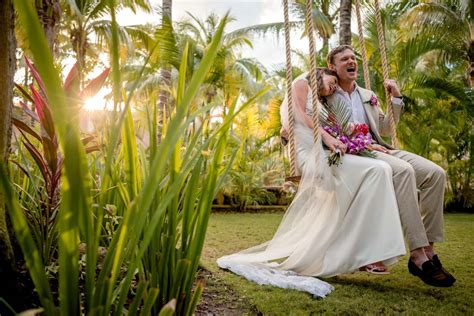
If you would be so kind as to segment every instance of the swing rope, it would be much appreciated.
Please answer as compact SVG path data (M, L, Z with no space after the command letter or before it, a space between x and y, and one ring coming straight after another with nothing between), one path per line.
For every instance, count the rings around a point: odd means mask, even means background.
M316 48L313 29L312 1L312 0L306 0L306 26L308 34L309 43L310 75L310 86L312 98L312 111L313 133L314 141L315 145L318 141L319 136L320 138L319 129L320 124L319 121L318 96L317 77L316 54Z
M283 0L284 12L284 19L285 41L286 63L286 77L287 93L288 107L289 129L289 141L290 169L290 177L296 177L296 154L294 136L294 111L293 106L292 83L292 68L291 57L290 34L289 22L288 5L288 0Z
M290 177L286 180L297 182L299 181L300 177L296 175L296 153L294 137L294 106L292 90L292 68L291 57L290 34L288 7L288 0L283 0L284 12L285 45L286 59L286 73L287 95L288 101L289 133ZM319 123L318 96L317 77L316 54L316 47L314 38L313 27L312 4L312 0L307 0L306 5L306 28L308 33L310 58L310 78L309 82L312 96L312 106L313 112L312 117L314 142L317 143L320 136L319 133Z
M367 55L365 43L365 38L363 32L360 10L360 2L359 0L355 0L356 13L358 26L359 38L361 52L363 68L363 72L365 87L366 89L371 90L371 86L369 74Z
M380 51L382 64L383 78L384 81L389 79L388 62L387 63L386 50L384 36L383 26L381 18L380 8L379 1L375 0L375 6L376 22L378 37ZM393 147L398 147L397 133L396 129L394 113L393 108L391 101L391 96L385 88L385 95L386 93L388 116L389 114L391 129L391 137Z

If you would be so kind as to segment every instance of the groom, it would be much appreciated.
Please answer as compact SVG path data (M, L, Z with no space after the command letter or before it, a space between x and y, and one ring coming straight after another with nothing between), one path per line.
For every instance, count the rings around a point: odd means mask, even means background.
M375 142L373 149L377 151L377 158L389 164L392 170L392 176L399 209L401 222L410 247L410 257L408 265L409 272L420 278L426 283L433 286L448 287L454 285L455 279L442 265L433 248L433 243L444 241L443 222L443 207L445 184L445 172L441 167L422 157L402 150L396 150L382 140L381 135L388 135L390 131L389 116L384 114L379 106L374 92L359 87L356 83L358 66L353 48L347 45L342 45L332 50L327 56L328 68L336 72L339 78L339 87L334 96L345 100L347 105L351 106L353 122L365 123L369 126ZM393 106L395 122L398 122L403 104L403 99L397 84L392 80L387 80L383 84L392 97L391 101Z

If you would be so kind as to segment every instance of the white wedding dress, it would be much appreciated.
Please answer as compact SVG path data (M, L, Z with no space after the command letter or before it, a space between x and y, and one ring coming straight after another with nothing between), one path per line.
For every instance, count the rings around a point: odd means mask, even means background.
M304 124L301 114L295 113L295 137L298 167L302 175L297 194L287 210L279 227L272 240L258 246L230 255L222 257L217 260L218 265L259 284L267 284L279 287L306 291L318 297L323 297L334 289L331 285L314 277L329 277L353 271L365 265L379 261L389 264L395 262L396 258L405 254L405 247L392 180L392 172L389 165L380 160L352 155L344 155L340 165L329 167L321 142L314 144L312 130ZM287 103L283 102L281 111L283 127L288 127ZM309 93L306 104L307 113L311 111L311 96Z

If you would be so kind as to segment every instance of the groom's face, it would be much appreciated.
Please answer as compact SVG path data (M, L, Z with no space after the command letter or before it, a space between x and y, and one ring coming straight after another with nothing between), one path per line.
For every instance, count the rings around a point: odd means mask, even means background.
M335 71L339 77L339 81L355 81L357 78L357 73L358 67L355 55L353 51L349 49L347 49L335 55L334 58L333 63L329 65L329 69Z

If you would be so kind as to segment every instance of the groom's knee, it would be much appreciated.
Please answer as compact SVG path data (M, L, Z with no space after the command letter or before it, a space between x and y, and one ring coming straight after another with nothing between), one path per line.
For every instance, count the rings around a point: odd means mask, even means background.
M446 174L445 170L441 167L433 163L432 167L431 168L431 178L432 178L436 181L443 182L443 184L446 180Z
M372 165L370 169L373 174L376 175L386 177L391 177L393 172L392 169L390 165L384 161L378 160L374 160Z
M391 168L394 169L394 177L398 177L411 180L416 181L416 173L412 165L404 161L400 160L400 161L395 168Z

